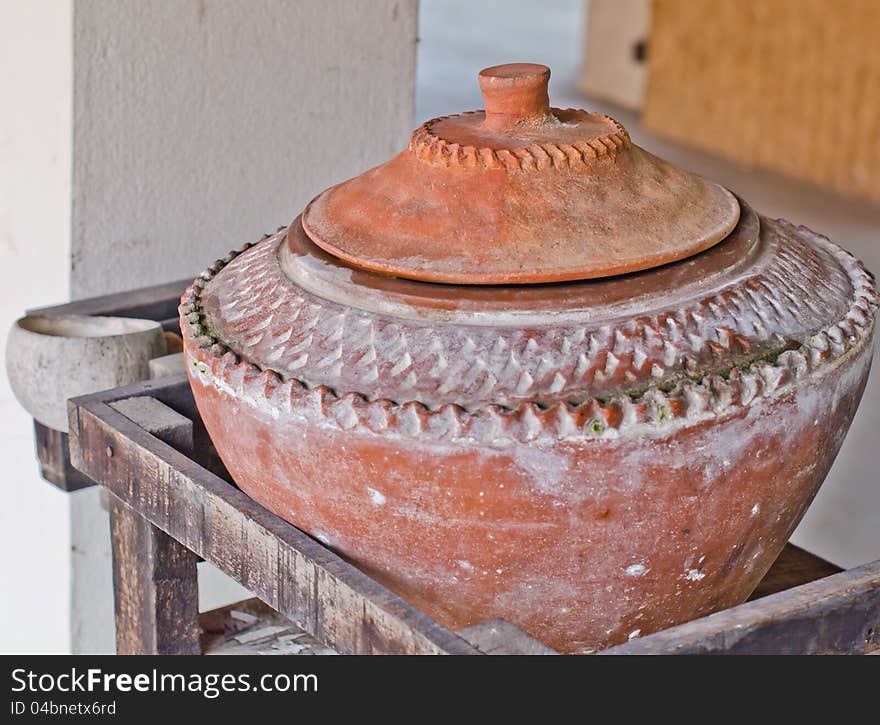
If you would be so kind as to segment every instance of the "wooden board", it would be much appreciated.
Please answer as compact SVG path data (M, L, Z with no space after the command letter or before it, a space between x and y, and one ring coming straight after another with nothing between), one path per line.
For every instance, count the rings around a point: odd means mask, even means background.
M42 477L61 490L71 492L94 485L94 482L71 465L69 453L68 434L48 427L34 420L34 429L36 452Z
M250 599L203 613L199 617L202 653L206 655L333 655L338 654L321 643L264 603L257 599Z
M179 320L177 309L181 295L193 280L185 279L124 292L84 299L61 305L28 309L27 314L77 315L133 317L160 321L168 319Z
M869 654L880 648L880 561L843 572L784 591L605 650L603 654Z
M841 568L822 559L796 546L788 544L750 597L750 601L758 599L841 572Z

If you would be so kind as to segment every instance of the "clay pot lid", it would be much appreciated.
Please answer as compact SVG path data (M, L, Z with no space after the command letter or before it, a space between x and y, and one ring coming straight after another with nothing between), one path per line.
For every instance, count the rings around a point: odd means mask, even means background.
M303 211L302 226L311 240L327 252L357 267L413 280L459 284L528 284L590 279L644 270L688 257L717 244L734 229L741 210L735 197L723 187L669 164L633 144L624 128L607 116L582 110L550 108L548 94L549 69L542 65L519 63L489 67L478 74L486 110L433 119L414 131L407 149L386 163L323 192Z

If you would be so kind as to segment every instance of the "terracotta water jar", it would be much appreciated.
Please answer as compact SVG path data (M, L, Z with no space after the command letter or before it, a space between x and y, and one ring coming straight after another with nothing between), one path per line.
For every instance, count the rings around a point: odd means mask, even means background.
M188 373L206 427L237 484L258 502L323 542L454 630L500 616L564 653L589 652L745 601L774 560L804 513L836 456L857 407L869 370L877 291L863 265L828 239L785 221L764 218L723 187L670 165L633 144L621 125L598 113L549 107L547 67L513 63L480 73L486 110L431 120L413 133L409 146L389 162L321 193L288 227L215 263L188 289L180 307Z

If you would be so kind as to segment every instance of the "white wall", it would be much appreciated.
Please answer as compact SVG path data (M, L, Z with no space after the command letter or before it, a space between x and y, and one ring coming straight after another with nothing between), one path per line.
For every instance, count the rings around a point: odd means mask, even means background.
M26 307L64 301L68 294L70 234L71 94L71 4L69 0L4 0L0 6L0 216L0 352L5 360L5 332ZM0 592L0 652L46 652L67 650L69 637L68 599L69 573L68 501L65 494L44 483L37 473L30 417L14 401L5 375L0 375L0 453L3 499L0 514Z
M230 249L290 221L314 195L326 187L387 159L404 145L411 130L412 100L415 72L416 0L82 0L75 0L74 177L72 287L73 297L104 293L195 274Z

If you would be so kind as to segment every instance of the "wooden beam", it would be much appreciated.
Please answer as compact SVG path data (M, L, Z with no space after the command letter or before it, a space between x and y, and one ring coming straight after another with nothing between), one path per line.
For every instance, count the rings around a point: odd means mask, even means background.
M197 561L195 555L134 511L116 497L111 495L110 512L113 564L114 604L116 627L117 654L199 654Z
M492 620L460 630L458 634L468 641L485 654L490 655L558 655L559 653L541 642L508 621L501 619Z
M179 451L191 454L194 446L194 426L192 420L182 415L160 401L148 396L139 396L122 399L108 404L112 408L155 437Z
M750 601L762 598L819 579L841 572L841 568L792 544L787 544L770 569L750 597Z
M118 498L110 495L110 511L117 654L200 654L200 631L199 627L197 557L189 550L149 522ZM193 451L193 422L154 399L147 397L133 397L109 403L112 408L162 441L184 451ZM111 455L109 448L104 454Z
M200 614L199 619L202 632L202 652L207 655L252 655L256 654L285 655L335 655L334 651L319 642L255 597Z
M861 567L842 572L638 639L604 651L599 654L865 654L880 650L880 560Z
M29 309L27 314L70 315L89 315L134 317L157 320L178 319L177 308L181 295L193 280L185 279L154 286L146 287L126 292L112 294L75 301L67 304Z
M96 483L75 469L71 464L70 460L68 442L68 434L48 427L34 420L34 432L37 457L40 465L41 474L44 479L63 491L71 492L92 486Z

